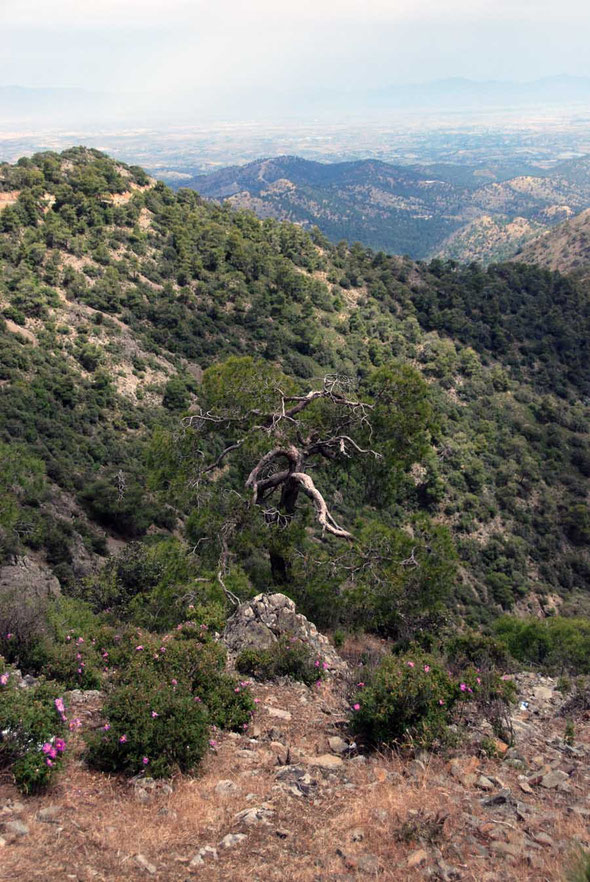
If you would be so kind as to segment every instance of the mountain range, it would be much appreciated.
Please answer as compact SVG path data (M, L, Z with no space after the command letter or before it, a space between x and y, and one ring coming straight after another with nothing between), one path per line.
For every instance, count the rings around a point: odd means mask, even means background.
M225 200L234 207L253 210L258 216L293 221L308 229L316 224L330 240L359 241L373 248L422 259L440 256L488 262L509 257L526 241L590 206L590 159L586 157L560 162L547 169L524 162L504 168L500 165L396 165L375 160L331 163L313 162L289 155L231 167L172 185L195 187L206 199Z
M518 109L558 109L582 107L590 100L590 78L558 75L525 82L505 80L487 81L453 78L424 82L388 84L378 88L348 86L347 90L325 89L315 83L313 90L299 89L286 96L283 88L274 91L269 82L263 100L259 89L253 90L246 85L223 96L223 115L225 119L253 119L269 114L276 116L285 114L285 99L289 98L289 114L309 116L320 113L328 118L336 114L355 114L426 111L479 113L483 110L511 112ZM27 120L39 124L49 122L79 126L80 121L98 126L109 120L127 118L135 123L148 120L195 122L219 117L219 110L202 92L181 90L170 94L153 91L130 93L123 91L99 91L81 88L29 87L18 85L0 85L0 122Z

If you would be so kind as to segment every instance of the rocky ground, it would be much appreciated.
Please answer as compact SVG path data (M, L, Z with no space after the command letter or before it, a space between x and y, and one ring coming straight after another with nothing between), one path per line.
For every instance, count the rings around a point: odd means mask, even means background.
M248 735L219 735L198 777L156 782L146 777L131 782L88 772L80 759L81 737L73 747L66 769L53 790L42 798L22 799L6 774L0 783L0 880L102 880L112 882L153 878L173 882L238 880L324 882L367 879L396 880L431 879L494 882L505 880L562 880L577 845L590 846L590 718L576 720L573 746L564 743L565 719L557 714L564 699L552 679L522 674L518 678L519 699L514 716L515 746L497 745L498 755L490 758L480 750L482 734L466 724L462 746L445 757L428 755L403 759L388 754L359 755L346 736L347 708L341 682L336 679L311 689L291 682L252 686L258 709ZM71 706L85 728L100 725L100 694L72 693Z

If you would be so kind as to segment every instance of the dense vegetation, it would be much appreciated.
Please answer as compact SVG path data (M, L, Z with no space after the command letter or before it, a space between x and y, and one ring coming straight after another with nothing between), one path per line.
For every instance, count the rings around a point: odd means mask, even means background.
M343 630L371 629L395 642L397 652L431 652L454 622L486 625L517 606L553 611L557 598L565 615L587 613L590 560L588 357L589 294L568 279L531 266L422 265L354 245L332 245L319 233L206 203L192 190L173 191L94 151L79 148L0 166L0 188L11 196L0 215L0 564L5 567L0 608L0 651L8 663L49 678L31 720L54 752L58 719L49 699L65 688L110 685L107 728L88 745L88 758L99 768L135 772L146 760L159 775L200 761L212 727L247 727L250 698L222 672L223 660L206 635L222 626L233 602L270 589L286 592L320 627ZM545 626L507 618L495 625L499 644L467 636L446 655L478 668L491 652L496 667L506 666L507 650L522 662L567 671L566 655L583 658L589 640L585 620L560 618ZM245 655L241 669L262 677L284 673L311 682L318 670L304 649L280 645L274 654ZM57 578L61 594L32 590L25 598L13 576L22 556L37 560ZM25 731L9 760L22 763L25 790L54 767L29 748ZM415 688L431 734L447 725L429 676ZM439 688L455 704L461 665L449 680L441 668ZM5 669L4 713L15 715L12 668ZM164 720L192 747L184 759L175 754ZM402 675L399 660L381 671L384 685ZM365 719L366 737L379 740L372 716ZM381 714L379 686L374 685L374 712Z
M339 596L344 574L329 567L335 544L345 556L353 553L332 538L306 546L305 519L295 519L279 542L291 545L290 590L322 624L361 624L370 609L378 626L396 633L398 612L390 597L436 597L434 613L457 607L474 620L519 601L533 589L541 595L555 592L584 605L589 566L590 514L586 500L589 466L587 390L588 294L557 274L522 265L482 268L437 262L420 266L358 246L331 246L317 231L312 237L297 227L206 204L192 191L173 192L95 152L78 148L61 155L43 154L0 169L3 190L20 192L0 216L2 328L1 440L12 451L2 459L0 519L4 560L28 548L41 551L67 590L76 593L89 568L79 560L107 552L105 534L134 541L151 532L143 553L150 557L180 516L193 546L204 538L201 523L221 517L231 493L240 490L252 462L242 450L198 500L190 489L196 458L182 454L183 445L209 455L220 451L221 433L178 432L182 414L198 405L216 407L224 393L210 394L216 380L240 403L235 366L220 375L200 370L234 356L255 355L272 369L265 382L287 382L304 394L329 374L344 375L368 402L380 370L392 371L408 392L398 408L397 444L382 444L388 478L363 458L342 456L319 465L322 484L339 520L348 523L364 549L380 546L381 569L359 567L342 604L326 604L326 597ZM232 552L231 579L245 591L264 590L274 577L267 548L271 531L250 512L253 521ZM189 568L214 573L217 553L203 541ZM404 434L419 410L423 432L415 449ZM398 568L415 550L420 567ZM102 579L112 578L118 564L108 566ZM190 576L185 568L172 593Z

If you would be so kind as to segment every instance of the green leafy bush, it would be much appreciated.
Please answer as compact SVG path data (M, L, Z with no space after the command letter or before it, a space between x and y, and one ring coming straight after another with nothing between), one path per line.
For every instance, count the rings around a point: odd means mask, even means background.
M188 555L186 545L174 537L156 536L143 541L131 543L117 555L110 558L101 571L72 587L71 593L89 602L94 610L107 612L116 620L132 622L150 630L164 631L184 621L190 616L218 629L222 628L225 620L225 602L222 590L213 578L209 582L202 577L196 582L197 570L194 559Z
M494 638L475 631L467 631L448 640L445 645L445 655L450 667L455 673L470 667L474 667L485 671L494 670L504 672L509 671L512 666L510 656L505 644Z
M360 691L353 700L352 730L371 746L383 745L391 747L412 744L430 748L444 744L449 735L449 725L455 720L455 712L459 704L469 702L474 710L489 719L496 730L500 730L501 709L510 702L514 687L510 681L502 680L496 672L484 672L472 667L461 672L460 676L454 677L436 658L421 653L399 656L387 656L376 670L367 684L359 684Z
M42 681L35 686L24 688L18 687L15 675L0 656L0 768L10 767L16 783L20 790L27 795L46 789L61 765L66 745L64 736L66 731L66 717L65 708L59 694L59 687L55 684Z
M553 673L568 672L575 674L590 674L590 618L576 618L554 617L546 619L519 619L505 615L494 624L494 633L499 641L503 643L514 658L523 663L539 667Z
M240 672L260 680L269 680L283 676L302 682L309 686L316 682L324 677L324 664L317 654L313 652L309 645L294 637L283 636L266 649L249 648L242 651L236 659L236 668Z
M445 740L454 705L462 698L459 684L431 657L423 655L386 656L366 686L362 686L353 703L352 730L370 745L398 746L410 741L424 747L430 747Z
M146 768L153 777L169 776L175 769L190 771L198 765L207 748L209 717L204 705L197 702L186 682L175 685L171 681L165 682L151 669L145 669L132 683L122 684L115 688L107 699L103 711L107 721L102 729L88 736L87 760L93 767L110 772L122 771L133 775Z
M586 851L581 851L574 860L572 865L567 874L567 878L568 882L590 882L590 852Z
M99 769L134 774L143 768L148 768L154 777L170 775L177 767L186 772L196 767L206 750L210 727L225 729L247 729L254 706L246 686L224 672L225 653L222 648L208 637L207 629L187 622L174 632L159 638L141 631L123 637L121 651L128 659L117 672L103 709L106 722L103 730L89 735L87 739L87 757L90 764Z
M72 598L58 597L50 600L45 597L43 604L33 607L36 614L33 625L24 630L21 617L19 630L9 639L4 635L0 642L8 659L16 663L29 672L59 682L64 689L89 689L100 688L104 671L111 663L109 656L117 647L114 641L115 630L94 614L88 604Z

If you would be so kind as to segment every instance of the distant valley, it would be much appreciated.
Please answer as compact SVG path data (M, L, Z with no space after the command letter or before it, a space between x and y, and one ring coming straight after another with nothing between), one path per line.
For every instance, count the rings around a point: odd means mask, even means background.
M306 228L317 226L331 240L358 241L373 248L425 260L439 255L463 261L477 260L485 263L508 258L528 241L590 207L590 158L586 156L557 163L549 168L527 162L456 165L445 163L399 165L372 159L347 162L322 163L291 156L279 156L188 178L169 180L170 186L196 188L205 198L252 210L259 216L295 222Z

